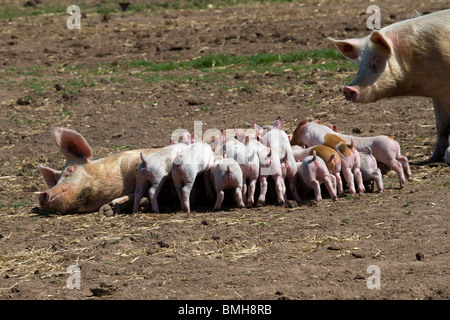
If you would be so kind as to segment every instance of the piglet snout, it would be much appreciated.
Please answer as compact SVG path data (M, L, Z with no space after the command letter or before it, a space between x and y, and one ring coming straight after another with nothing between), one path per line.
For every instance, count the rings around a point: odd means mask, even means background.
M344 97L345 95L346 100L354 102L356 102L357 99L359 94L357 89L355 87L347 86L345 87L344 87L343 91Z

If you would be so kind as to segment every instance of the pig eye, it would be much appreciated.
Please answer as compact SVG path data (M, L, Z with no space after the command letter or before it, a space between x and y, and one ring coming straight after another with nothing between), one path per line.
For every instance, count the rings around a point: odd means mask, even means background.
M380 63L380 59L377 57L373 57L370 62L369 65L370 70L375 73L377 72L379 63Z
M69 175L75 171L75 167L68 167L66 170L66 174Z

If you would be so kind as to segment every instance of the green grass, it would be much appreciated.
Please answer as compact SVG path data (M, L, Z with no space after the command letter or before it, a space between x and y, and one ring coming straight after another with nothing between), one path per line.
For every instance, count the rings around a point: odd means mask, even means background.
M75 3L70 3L67 2L59 3L55 1L42 1L36 6L23 6L24 2L16 6L0 4L0 20L11 20L27 16L50 15L68 15L65 10L69 5L74 4L80 7L81 12L88 14L94 13L102 15L109 14L123 14L118 4L121 1L115 0L106 0L88 3L82 0L80 0ZM135 12L145 13L170 9L175 10L181 9L188 10L201 10L223 8L239 5L249 5L257 3L274 3L291 2L294 0L164 0L151 1L137 0L131 3L125 14L131 14Z
M334 50L330 49L322 50L300 51L285 54L259 53L249 56L241 56L219 53L212 54L200 57L189 61L173 62L155 62L146 60L130 61L124 63L125 68L143 68L145 72L156 71L154 72L178 69L188 70L193 69L204 70L229 67L234 66L244 68L247 70L254 70L262 72L261 66L267 72L267 67L274 66L274 71L280 71L289 68L293 70L303 69L308 67L294 64L296 63L308 60L326 60L321 63L313 63L310 68L318 68L322 70L334 70L344 67L352 69L353 64L344 59L341 55Z

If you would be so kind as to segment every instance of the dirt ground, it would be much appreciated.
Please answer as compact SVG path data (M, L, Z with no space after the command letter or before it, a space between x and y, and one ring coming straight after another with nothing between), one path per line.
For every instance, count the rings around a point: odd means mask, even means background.
M176 63L193 61L199 57L221 53L233 56L251 56L259 52L280 54L332 48L327 36L339 39L366 35L367 6L374 3L381 7L382 26L410 17L414 9L427 13L448 8L448 1L301 1L247 1L243 4L215 2L205 8L157 8L140 11L97 13L92 8L106 1L87 0L79 31L66 29L66 12L24 15L0 20L0 299L396 299L450 299L449 248L450 167L442 163L427 165L421 163L431 155L436 140L434 113L430 99L411 97L389 99L365 105L354 104L344 101L341 89L356 73L343 59L336 68L320 68L326 61L312 59L300 62L303 69L294 69L279 62L265 70L249 70L237 65L205 69L179 67L147 71L144 63L132 65L129 61L152 61L160 67L166 62ZM147 212L106 216L97 212L80 215L63 215L38 209L38 194L47 188L37 168L38 163L61 169L65 160L52 142L51 129L56 126L75 129L88 140L97 158L122 150L167 145L172 131L178 128L193 130L194 121L202 121L204 131L211 128L250 128L254 122L270 125L278 114L284 118L286 131L291 134L299 120L320 118L325 122L337 124L341 132L362 136L395 135L410 163L414 178L399 190L397 176L391 171L384 176L385 192L341 197L336 203L326 197L319 205L307 198L298 206L279 207L270 203L264 207L236 210L228 202L223 211L211 212L212 206L197 206L192 213L183 213L169 202L160 215ZM69 289L67 268L75 264L80 268L80 289ZM380 289L368 289L369 265L380 269ZM12 4L22 9L25 1L5 1L0 10ZM44 7L47 1L35 1L34 8Z

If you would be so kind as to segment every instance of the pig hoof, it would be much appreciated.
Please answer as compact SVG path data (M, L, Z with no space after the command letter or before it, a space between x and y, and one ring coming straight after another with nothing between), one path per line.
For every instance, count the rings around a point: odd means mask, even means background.
M258 201L256 205L256 207L261 207L265 205L265 201L259 200Z
M99 211L100 214L104 214L106 216L113 216L114 214L113 208L109 205L111 204L106 204L102 206Z
M297 201L293 200L288 200L286 203L286 207L289 208L294 208L298 207L298 205Z

